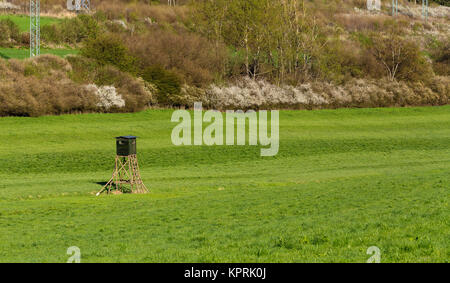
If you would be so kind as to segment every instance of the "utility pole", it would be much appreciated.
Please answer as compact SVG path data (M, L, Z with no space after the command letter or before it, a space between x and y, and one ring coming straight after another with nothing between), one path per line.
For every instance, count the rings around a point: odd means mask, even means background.
M30 0L30 57L39 56L40 54L40 0Z

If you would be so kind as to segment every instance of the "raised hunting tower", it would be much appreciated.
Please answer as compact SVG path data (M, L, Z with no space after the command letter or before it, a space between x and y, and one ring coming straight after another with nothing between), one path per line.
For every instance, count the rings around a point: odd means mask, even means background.
M137 158L136 142L137 136L120 136L116 138L116 148L115 167L111 178L107 183L96 195L100 195L104 191L110 193L113 189L117 192L126 192L127 189L123 186L127 184L131 187L129 192L134 193L147 193L148 190L142 181Z
M132 136L122 136L120 137L116 137L116 154L119 156L123 156L136 155L136 138L138 137Z

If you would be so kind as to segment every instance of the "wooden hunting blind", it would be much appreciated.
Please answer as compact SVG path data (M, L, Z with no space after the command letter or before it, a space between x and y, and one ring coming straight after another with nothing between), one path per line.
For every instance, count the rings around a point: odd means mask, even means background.
M119 156L126 156L136 154L136 136L119 136L121 137L116 137L116 154Z
M148 190L142 181L137 158L136 142L137 136L120 136L116 138L116 148L115 167L111 178L103 188L97 194L97 196L104 191L108 193L115 189L118 193L127 191L126 185L130 185L130 193L146 193Z

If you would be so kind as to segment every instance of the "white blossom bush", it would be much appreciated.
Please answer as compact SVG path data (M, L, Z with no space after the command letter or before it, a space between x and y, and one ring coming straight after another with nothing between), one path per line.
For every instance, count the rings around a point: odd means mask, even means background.
M278 86L262 80L253 80L249 78L245 78L234 83L222 86L212 85L205 89L185 86L182 89L179 104L191 107L195 101L203 102L204 107L212 109L268 109L272 108L307 109L350 107L381 107L415 105L440 105L447 104L450 100L449 79L445 77L436 77L428 87L421 83L394 82L387 80L378 80L356 79L350 81L343 85L337 85L327 82L316 82L292 86L284 85Z
M115 87L113 86L102 86L98 87L98 86L94 84L90 84L86 86L86 88L92 91L96 94L99 99L97 106L105 109L108 110L113 107L116 108L121 108L125 106L125 101L120 94L118 94Z
M310 84L304 84L296 87L292 86L278 86L262 80L253 80L247 77L235 83L235 85L223 86L211 85L206 91L207 98L213 104L220 109L235 107L244 109L255 108L259 108L264 106L285 105L317 105L315 106L325 105L330 103L326 96L315 92L312 88Z

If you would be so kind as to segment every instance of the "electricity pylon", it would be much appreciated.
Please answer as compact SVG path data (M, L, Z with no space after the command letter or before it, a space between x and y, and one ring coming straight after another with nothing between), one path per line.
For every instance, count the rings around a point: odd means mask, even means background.
M428 0L422 0L422 17L426 19L424 20L427 21L428 19L428 10L429 4Z
M392 0L392 16L394 16L398 15L398 0Z
M32 57L40 55L40 0L30 0L30 57Z
M71 11L76 11L77 13L81 11L82 10L84 10L88 12L90 11L90 0L67 0L67 9Z

